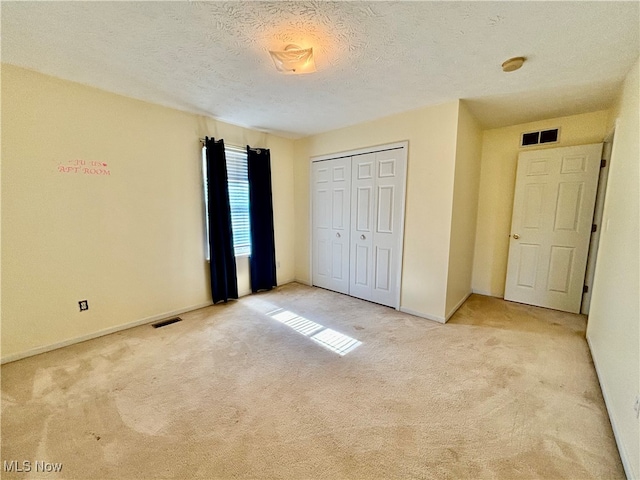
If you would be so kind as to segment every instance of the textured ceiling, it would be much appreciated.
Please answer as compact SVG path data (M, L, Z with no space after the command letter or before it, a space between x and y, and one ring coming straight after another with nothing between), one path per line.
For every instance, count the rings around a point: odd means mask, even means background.
M231 123L294 137L312 134L463 97L486 128L610 107L623 78L639 54L639 2L167 2L2 2L2 61L143 100L206 115ZM267 50L280 48L289 43L314 47L318 72L300 77L277 74ZM500 64L511 56L527 56L523 69L505 75Z

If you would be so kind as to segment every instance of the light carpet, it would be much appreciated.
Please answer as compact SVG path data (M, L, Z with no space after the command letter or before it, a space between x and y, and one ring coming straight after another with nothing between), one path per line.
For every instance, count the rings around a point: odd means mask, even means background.
M2 461L31 462L31 473L3 472L1 478L148 479L164 478L251 479L399 479L403 478L466 479L556 479L625 478L585 338L585 317L472 295L446 326L340 294L292 283L272 291L181 315L184 321L158 329L142 326L2 366ZM363 343L342 357L311 338L328 328ZM35 461L63 464L61 473L35 473Z

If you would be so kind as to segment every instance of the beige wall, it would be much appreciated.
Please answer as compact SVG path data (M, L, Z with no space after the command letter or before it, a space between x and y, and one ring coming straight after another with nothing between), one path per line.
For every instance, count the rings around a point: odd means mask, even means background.
M204 248L203 209L199 136L206 134L224 138L228 143L249 144L271 148L272 160L277 259L282 263L277 275L279 284L294 279L293 234L293 142L90 88L8 65L2 65L2 355L3 361L78 338L87 338L131 323L159 317L210 303ZM90 175L59 172L60 166L69 166L75 161L106 163L110 175ZM89 299L89 311L79 313L78 300Z
M458 101L408 112L310 137L296 142L295 148L296 262L296 279L308 283L310 279L309 243L310 239L309 184L309 157L328 154L401 141L409 140L405 224L404 255L401 294L401 306L403 310L437 320L444 321L448 264L458 116Z
M295 159L293 167L294 181L294 206L295 244L294 248L295 252L295 279L299 282L310 285L311 281L310 263L311 259L310 254L310 232L311 228L310 201L310 141L309 137L294 141L294 157Z
M480 163L482 140L482 131L478 123L465 106L464 102L460 102L456 148L456 156L449 258L445 316L448 319L468 296L471 292L471 286L477 217L477 209L480 173Z
M475 293L502 297L504 293L513 200L518 153L524 150L561 147L602 142L607 132L607 124L608 110L585 114L558 118L484 131L483 136L478 210L472 286ZM560 142L551 145L530 147L526 149L519 148L520 136L523 132L560 127Z
M628 478L640 478L640 428L637 415L633 408L635 400L640 394L640 312L639 298L640 242L639 228L640 152L640 103L639 99L640 81L640 64L636 63L625 82L622 95L613 115L617 122L604 206L603 225L598 252L588 325L587 336Z

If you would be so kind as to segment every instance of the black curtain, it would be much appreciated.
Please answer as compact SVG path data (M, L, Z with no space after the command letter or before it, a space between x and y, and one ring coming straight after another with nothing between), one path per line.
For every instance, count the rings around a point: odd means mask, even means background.
M238 298L237 277L235 258L233 246L231 216L229 199L226 160L223 140L215 141L216 139L205 137L206 150L208 205L211 290L212 298L214 303Z
M270 151L266 149L254 149L247 147L249 195L250 199L249 206L249 211L251 230L251 256L250 260L251 288L254 293L260 290L269 290L276 286L276 269L271 179L270 160Z

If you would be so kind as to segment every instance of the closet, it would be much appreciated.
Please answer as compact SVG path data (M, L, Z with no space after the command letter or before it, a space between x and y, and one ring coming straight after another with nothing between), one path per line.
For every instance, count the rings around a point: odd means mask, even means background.
M311 180L312 192L312 284L317 286L399 309L405 199L407 146L406 142L371 149L312 158Z

